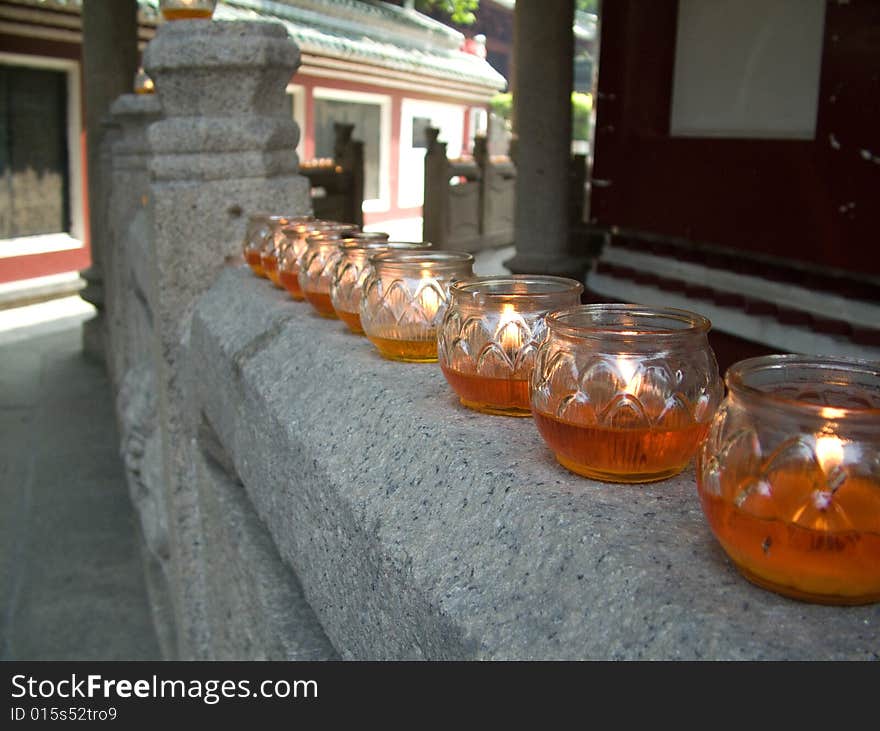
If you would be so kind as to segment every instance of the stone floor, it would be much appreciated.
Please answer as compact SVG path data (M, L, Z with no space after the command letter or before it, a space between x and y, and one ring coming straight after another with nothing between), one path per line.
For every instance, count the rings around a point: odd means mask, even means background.
M101 367L82 358L80 340L81 321L87 315L79 299L66 308L56 300L47 319L30 308L3 311L0 321L0 660L159 660L159 649L149 612L132 508L125 487L106 375Z

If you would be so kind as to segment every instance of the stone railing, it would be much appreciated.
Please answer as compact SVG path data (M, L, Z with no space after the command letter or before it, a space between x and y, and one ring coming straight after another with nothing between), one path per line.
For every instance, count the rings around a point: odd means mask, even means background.
M517 175L515 163L516 146L511 144L510 156L497 157L489 155L487 138L475 136L473 159L449 160L446 155L447 144L439 141L439 129L427 128L428 146L425 158L423 225L423 238L439 248L464 250L472 252L508 245L514 241L514 210ZM583 220L587 204L587 158L583 155L572 155L569 168L570 233L574 247L588 257L596 253L595 233L587 230Z
M439 248L464 250L474 252L489 248L507 245L513 242L513 208L516 178L516 168L509 159L497 160L489 156L485 137L476 137L473 160L449 160L446 155L446 144L438 141L439 130L431 127L427 131L428 143L425 160L423 222L423 238Z
M241 647L248 632L277 632L274 646L305 641L281 627L283 617L296 626L322 627L326 640L342 658L866 658L875 655L878 607L841 609L796 603L754 587L739 576L715 542L701 512L692 470L665 482L639 486L601 484L573 475L556 464L531 421L482 415L460 407L436 366L384 361L367 340L349 335L341 324L322 319L239 266L229 266L197 304L190 339L192 405L200 425L195 461L206 464L197 488L204 495L236 496L235 508L222 513L227 523L252 526L252 541L274 557L267 565L289 577L285 595L297 597L288 613L282 603L268 603L242 620L217 619L219 631L240 634L232 646ZM253 603L252 583L229 580L257 564L256 554L206 550L206 572L221 572L206 606ZM223 540L219 527L204 521L205 541Z
M370 345L253 276L238 257L246 213L258 209L308 209L307 183L296 174L296 130L283 112L283 94L298 55L280 27L262 23L180 23L161 26L144 59L160 93L157 101L122 98L114 109L117 138L111 153L114 252L108 272L110 364L129 482L145 540L149 586L166 657L232 659L425 658L876 658L877 607L839 609L794 603L753 587L738 576L714 541L700 511L692 473L643 488L601 484L574 476L556 465L530 421L480 415L459 407L436 366L383 361Z

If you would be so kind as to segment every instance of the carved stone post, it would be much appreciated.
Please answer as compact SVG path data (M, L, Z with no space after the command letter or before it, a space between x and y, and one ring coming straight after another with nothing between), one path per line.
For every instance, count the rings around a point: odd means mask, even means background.
M129 493L140 521L145 575L163 657L171 659L178 656L173 618L169 610L168 569L170 565L170 550L164 488L161 434L157 421L156 372L152 301L155 253L149 214L150 186L148 127L161 116L161 106L156 95L124 94L114 102L110 111L118 132L112 147L109 206L106 224L110 235L104 253L104 275L108 344L107 358L112 384L115 390L117 419Z
M474 158L481 170L480 183L480 231L483 248L487 248L510 244L513 240L514 206L516 179L516 170L511 162L492 162L487 137L478 135L474 139Z
M149 289L145 276L151 269L152 254L146 212L150 182L147 161L149 150L146 134L147 127L160 116L161 107L155 95L123 94L110 107L111 118L117 132L105 149L110 161L107 178L109 185L108 205L104 224L108 233L104 256L104 281L108 335L110 344L107 355L111 380L117 389L129 367L143 362L150 352L142 343L149 342L150 335L144 332L143 317L136 317L135 308L149 308L147 300ZM151 312L145 317L151 320Z
M151 301L155 323L159 420L162 431L163 476L169 520L172 596L179 600L175 610L180 657L199 657L207 654L199 507L195 481L191 479L198 416L187 411L189 388L184 356L193 309L197 298L216 278L227 260L238 257L248 213L262 210L309 213L308 181L297 175L298 128L285 110L285 88L299 62L299 52L282 25L259 22L209 22L194 20L163 24L144 53L144 67L155 82L164 116L148 128L152 180L149 205L155 250L155 268Z

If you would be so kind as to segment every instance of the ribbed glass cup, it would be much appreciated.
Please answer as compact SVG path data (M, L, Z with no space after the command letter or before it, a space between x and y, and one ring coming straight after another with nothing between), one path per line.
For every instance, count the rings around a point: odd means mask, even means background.
M645 482L669 478L685 468L704 438L723 392L716 361L707 338L710 322L699 314L681 310L614 304L596 304L556 311L546 316L547 335L539 349L531 384L531 408L539 431L559 462L572 472L610 482Z
M308 215L272 214L267 217L268 232L264 238L261 250L261 265L265 274L276 287L283 288L280 277L279 265L281 253L287 242L284 229L291 226L308 224L315 221L314 217Z
M141 66L135 74L133 82L133 90L135 94L142 95L155 94L155 85L153 81Z
M370 256L392 250L423 250L431 247L431 242L369 241L353 238L346 238L340 242L340 255L333 273L330 292L332 304L337 315L353 333L364 334L360 319L360 304L363 293L363 285L370 271L369 260Z
M371 270L364 283L364 294L361 300L360 315L362 326L366 335L384 357L394 360L417 362L433 362L437 360L437 334L448 304L448 286L455 281L473 276L473 256L466 251L388 251L369 257Z
M270 232L269 220L270 214L263 212L255 212L248 217L248 221L243 242L243 255L247 264L258 277L266 277L262 264L262 251L266 237Z
M282 285L294 300L301 301L305 298L299 282L299 262L305 251L309 237L321 234L343 233L350 234L357 232L357 225L333 221L313 219L309 221L295 223L281 228L281 234L283 241L279 249L279 276Z
M438 338L439 362L444 375L464 406L486 413L514 416L530 416L529 383L538 346L545 333L544 317L550 311L578 305L583 287L577 280L551 276L519 275L503 277L481 277L459 281L450 286L450 302Z
M338 316L332 304L330 292L334 272L342 254L340 247L343 242L348 241L359 243L374 243L387 241L388 234L377 232L355 232L348 230L334 230L307 236L305 249L298 261L298 274L300 290L305 298L320 315L329 318L337 318Z
M734 363L725 376L729 392L713 420L709 434L697 457L697 485L703 509L716 538L745 578L763 587L800 600L836 604L856 604L880 601L880 364L853 360L778 354Z

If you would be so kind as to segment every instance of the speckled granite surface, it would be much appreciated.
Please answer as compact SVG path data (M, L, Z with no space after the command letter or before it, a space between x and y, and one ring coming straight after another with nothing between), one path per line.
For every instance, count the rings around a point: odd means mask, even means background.
M297 174L298 164L294 147L299 133L295 122L284 112L285 90L301 56L281 25L261 22L202 23L197 20L163 24L145 50L143 65L155 83L163 115L145 130L150 152L146 162L151 182L144 204L148 223L147 248L151 285L145 293L149 304L157 415L161 446L163 503L166 507L169 556L163 567L169 577L180 657L202 657L209 648L210 603L202 565L210 559L202 554L206 543L200 534L202 517L190 446L193 436L183 356L195 302L216 279L226 257L238 256L249 213L260 210L311 211L308 181ZM143 388L146 382L137 377L132 389Z
M672 480L647 486L606 485L580 478L557 466L531 421L477 414L459 407L436 365L394 363L381 359L365 339L348 334L340 323L315 317L307 305L293 302L242 267L228 267L197 305L189 344L197 377L191 388L285 562L294 568L307 598L335 649L345 658L483 658L500 659L599 658L870 659L880 654L880 607L838 608L801 604L755 588L740 577L713 540L701 512L691 470Z

